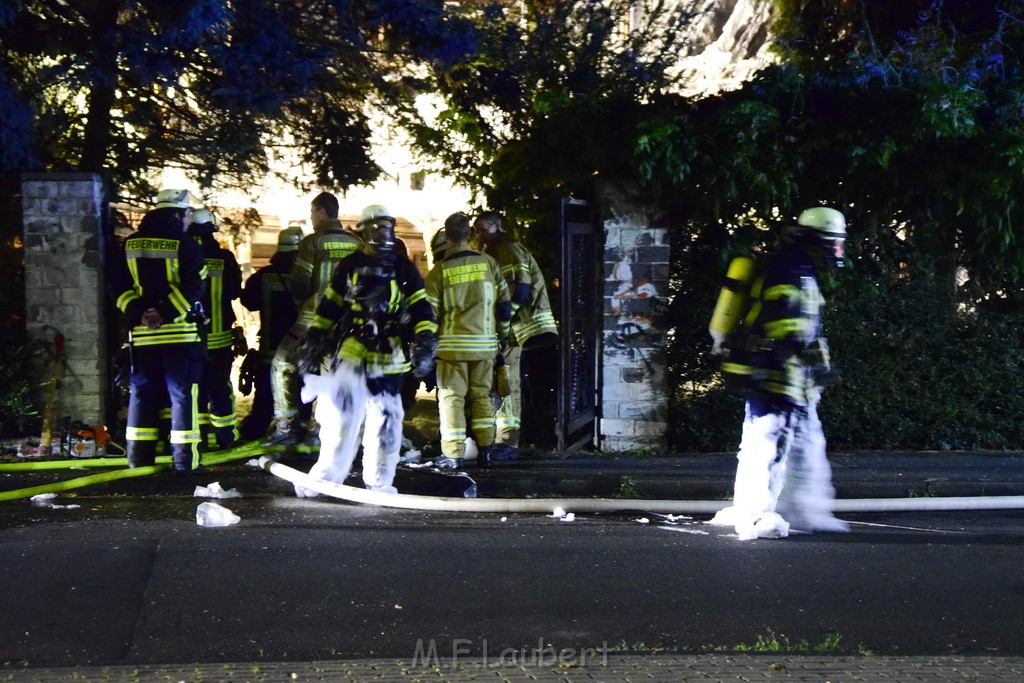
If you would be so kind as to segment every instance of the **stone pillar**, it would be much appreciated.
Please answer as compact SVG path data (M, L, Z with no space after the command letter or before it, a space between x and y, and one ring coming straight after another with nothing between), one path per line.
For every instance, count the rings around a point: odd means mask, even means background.
M668 390L666 386L666 325L659 311L668 290L670 252L667 229L657 225L657 215L645 205L638 193L628 186L610 184L599 186L599 203L605 236L603 332L600 441L602 451L619 452L634 449L663 449L666 444Z
M103 203L101 182L97 175L85 173L41 174L31 173L22 175L25 275L26 329L30 340L42 340L52 349L55 330L64 336L67 363L60 391L56 417L66 416L90 424L104 424L108 381L108 364L104 313L105 285L101 254L103 241L101 237ZM50 369L45 367L39 387L44 396L50 377Z

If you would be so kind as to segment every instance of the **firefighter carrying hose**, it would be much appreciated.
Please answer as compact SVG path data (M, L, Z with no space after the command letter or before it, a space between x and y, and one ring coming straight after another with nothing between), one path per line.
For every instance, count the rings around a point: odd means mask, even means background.
M198 469L200 436L196 398L205 356L201 328L204 319L200 303L206 288L207 271L201 247L185 234L193 204L191 194L185 190L162 190L153 209L144 215L137 232L125 240L124 258L118 259L112 268L111 291L128 324L131 353L130 392L127 428L127 455L130 467L154 465L159 433L159 414L169 394L171 402L171 448L174 472L188 473Z
M721 322L713 319L712 330L717 349L726 355L722 370L728 385L739 389L747 398L735 480L733 505L717 513L712 524L735 527L741 539L785 537L791 528L804 531L846 531L849 527L831 514L834 495L824 436L816 407L831 370L828 347L821 325L823 302L817 276L823 269L841 266L846 232L844 214L831 208L817 207L803 211L796 222L783 228L781 247L762 261L753 272L745 316L724 342ZM729 275L734 279L746 269L734 263ZM730 286L732 293L743 287Z
M341 484L348 475L357 452L361 425L363 425L363 482L369 490L395 493L393 482L400 451L404 412L400 394L404 373L411 371L419 378L427 374L433 366L437 327L425 293L423 281L412 261L395 251L395 221L381 205L370 205L361 215L359 225L366 243L360 250L338 263L332 279L298 348L299 369L304 375L303 401L316 400L315 417L320 426L320 457L310 471L310 476ZM411 362L403 350L402 337L412 335ZM312 374L326 358L329 365L321 376ZM298 496L316 496L315 492L296 486Z

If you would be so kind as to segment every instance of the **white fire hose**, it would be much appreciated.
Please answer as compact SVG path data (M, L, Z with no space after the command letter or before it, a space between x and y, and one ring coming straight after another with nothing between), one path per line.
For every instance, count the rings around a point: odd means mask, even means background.
M582 498L496 499L441 497L378 492L316 479L300 471L282 464L264 455L258 461L261 468L291 483L327 496L351 502L387 507L433 511L507 513L550 513L557 507L573 512L608 512L639 510L663 514L713 514L729 505L730 501L684 500L603 499ZM979 496L975 497L944 497L851 499L834 501L834 512L878 512L1024 509L1024 496Z

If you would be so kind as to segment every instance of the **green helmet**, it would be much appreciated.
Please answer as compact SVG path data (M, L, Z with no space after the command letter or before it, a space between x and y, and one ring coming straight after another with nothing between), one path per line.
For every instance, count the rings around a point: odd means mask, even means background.
M433 237L430 243L430 247L434 263L443 260L449 244L445 229L441 228Z

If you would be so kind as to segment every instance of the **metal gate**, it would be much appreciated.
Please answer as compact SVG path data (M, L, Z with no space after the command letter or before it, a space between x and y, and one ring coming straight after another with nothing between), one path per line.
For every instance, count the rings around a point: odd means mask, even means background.
M572 453L595 439L598 412L597 393L599 367L597 363L601 330L599 289L600 241L590 205L584 200L564 198L560 202L559 221L561 238L560 319L560 375L557 391L558 412L556 426L558 452L563 454Z

